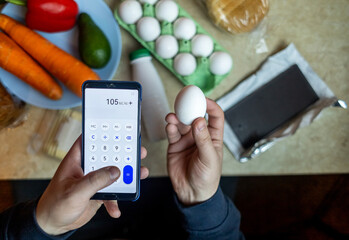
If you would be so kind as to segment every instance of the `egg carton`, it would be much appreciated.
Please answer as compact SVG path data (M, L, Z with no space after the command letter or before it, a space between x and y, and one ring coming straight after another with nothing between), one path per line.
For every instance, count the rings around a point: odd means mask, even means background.
M156 51L156 39L153 41L144 41L137 32L137 23L140 19L133 24L128 24L123 20L118 12L120 5L114 10L114 15L120 26L126 30L140 43L151 52L153 56L169 70L185 85L196 85L207 95L225 78L229 75L233 64L230 56L231 67L228 72L222 75L216 75L211 73L210 68L210 56L216 52L227 52L222 46L218 44L216 40L202 27L177 3L175 2L178 7L178 16L173 22L165 21L159 21L161 32L159 37L165 35L170 35L174 36L174 28L173 26L175 21L180 18L189 18L195 23L196 29L196 35L201 34L209 36L213 42L213 51L208 57L195 57L196 61L196 69L192 74L185 76L180 75L174 68L174 61L175 57L168 59L162 58ZM156 4L160 2L153 0L140 0L143 12L141 17L151 17L156 18ZM178 39L177 37L178 45L178 51L177 55L181 53L192 53L191 43L193 38L188 40ZM154 3L152 4L146 2L148 2ZM169 1L171 0L164 0Z

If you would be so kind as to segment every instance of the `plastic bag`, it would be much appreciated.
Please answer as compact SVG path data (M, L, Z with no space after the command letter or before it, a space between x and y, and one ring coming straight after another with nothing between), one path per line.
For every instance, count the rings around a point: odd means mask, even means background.
M10 95L4 87L3 87L0 82L0 131L5 128L9 127L12 128L22 124L26 117L25 110L25 103L21 101L15 97Z
M37 129L31 138L30 144L28 149L30 153L36 154L41 153L47 154L49 156L61 161L68 152L70 148L81 133L81 124L82 118L81 107L76 108L68 109L58 111L56 110L46 110Z
M265 17L269 10L269 0L206 0L206 5L208 9L208 12L211 18L216 25L233 34L240 33L248 32L254 29L261 21Z
M216 101L221 108L225 112L239 102L243 100L252 93L270 82L274 78L296 63L319 99L305 110L303 111L275 129L269 134L262 139L254 143L251 147L245 148L227 121L225 121L224 132L224 142L235 158L241 162L246 162L269 149L273 145L280 140L292 135L299 129L309 125L320 115L321 111L330 106L348 108L345 102L338 99L335 95L322 79L314 72L310 65L297 50L294 44L290 44L287 48L268 58L259 70L254 74L244 80L231 91Z

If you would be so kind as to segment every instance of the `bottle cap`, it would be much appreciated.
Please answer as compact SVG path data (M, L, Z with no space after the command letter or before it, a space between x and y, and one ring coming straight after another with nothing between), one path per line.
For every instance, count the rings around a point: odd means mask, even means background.
M150 52L146 49L144 48L140 49L139 49L130 53L129 57L131 61L132 61L136 59L144 57L151 56Z

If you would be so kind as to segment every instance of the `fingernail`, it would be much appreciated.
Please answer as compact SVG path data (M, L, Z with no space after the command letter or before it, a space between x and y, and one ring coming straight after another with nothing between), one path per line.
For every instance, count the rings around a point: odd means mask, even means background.
M111 180L112 179L116 179L119 175L119 170L115 167L111 167L107 170L109 170Z
M206 126L207 125L203 122L200 122L197 127L198 128L196 128L198 132L201 132Z

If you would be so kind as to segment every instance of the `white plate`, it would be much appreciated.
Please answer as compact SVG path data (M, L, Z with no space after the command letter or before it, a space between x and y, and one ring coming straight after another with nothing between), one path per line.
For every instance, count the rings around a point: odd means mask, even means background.
M111 45L112 52L110 61L103 69L93 69L103 80L110 80L114 76L120 60L121 52L121 37L119 27L110 9L103 0L75 0L79 6L79 13L84 12L88 13L101 30L105 33ZM0 69L0 80L9 91L27 103L43 108L52 109L64 109L74 107L81 105L81 99L75 95L61 84L63 88L63 95L61 99L56 101L46 97L15 76L1 68ZM79 59L80 59L78 51L78 28L76 25L74 28L68 31L56 33L37 32L41 35L56 45ZM7 4L1 12L23 23L25 18L26 8L11 4Z

